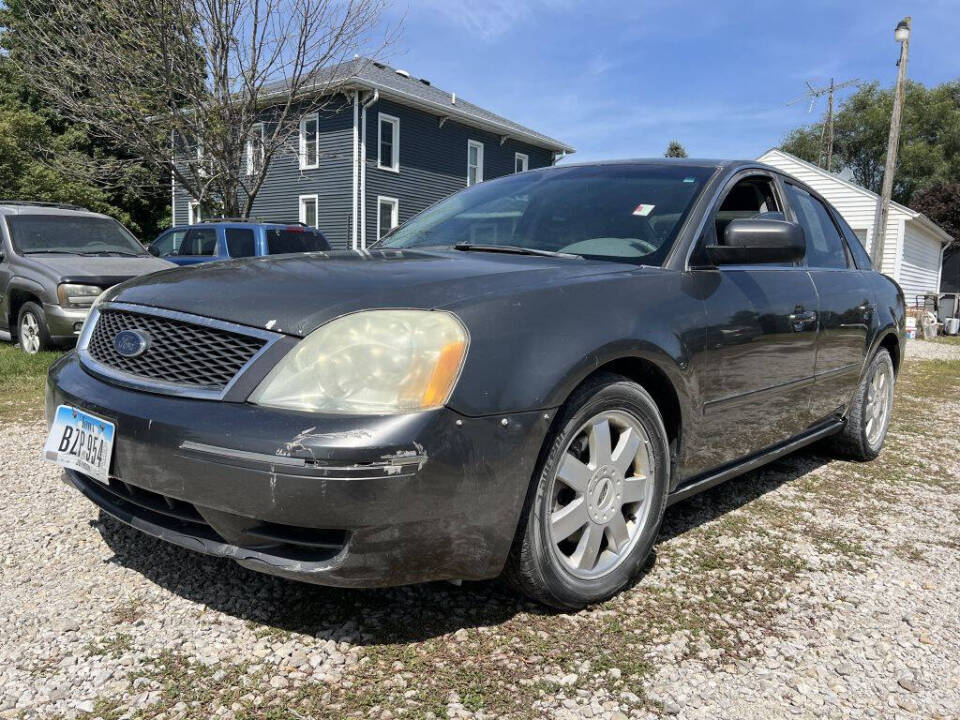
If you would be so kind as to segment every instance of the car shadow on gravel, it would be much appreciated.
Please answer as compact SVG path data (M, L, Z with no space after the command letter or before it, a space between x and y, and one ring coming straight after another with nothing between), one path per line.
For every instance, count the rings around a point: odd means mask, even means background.
M115 555L107 561L136 571L148 580L192 602L267 628L364 645L423 641L465 628L498 625L522 612L543 615L560 613L522 598L496 581L464 583L460 588L449 583L433 583L389 589L363 590L328 588L268 576L242 568L229 560L202 555L168 544L134 530L101 512L99 521L91 521ZM802 451L673 506L667 511L657 544L683 534L744 505L830 461L814 451ZM655 551L634 583L642 586L643 578L656 563Z

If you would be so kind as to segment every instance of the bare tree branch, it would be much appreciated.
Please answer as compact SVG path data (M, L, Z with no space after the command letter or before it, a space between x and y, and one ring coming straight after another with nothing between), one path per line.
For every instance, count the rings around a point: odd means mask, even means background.
M394 35L390 32L377 36L385 0L86 0L70 0L54 3L43 0L7 0L11 20L6 39L10 57L37 91L51 102L66 120L85 124L92 136L119 150L127 160L79 164L71 157L71 172L106 185L124 176L124 166L137 163L172 175L204 208L232 216L248 216L263 184L270 161L284 153L299 155L299 125L301 116L329 109L348 78L331 72L330 68L362 52L373 57L382 52Z

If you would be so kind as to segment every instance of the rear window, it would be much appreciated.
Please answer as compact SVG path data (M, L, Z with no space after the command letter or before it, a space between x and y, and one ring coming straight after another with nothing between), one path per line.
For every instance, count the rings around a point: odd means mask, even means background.
M285 229L270 229L266 230L267 248L267 254L273 255L278 254L321 251L329 250L330 246L322 235L314 231L297 228L287 228Z

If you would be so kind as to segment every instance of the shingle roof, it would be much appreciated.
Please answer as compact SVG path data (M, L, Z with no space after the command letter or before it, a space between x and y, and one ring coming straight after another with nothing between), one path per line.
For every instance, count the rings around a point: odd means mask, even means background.
M380 91L381 95L397 100L405 104L416 106L441 116L445 115L460 122L559 152L572 153L575 149L567 144L507 119L434 86L424 79L408 76L383 63L362 56L324 69L317 74L317 87L359 88ZM283 80L264 87L264 94L282 91L286 84Z

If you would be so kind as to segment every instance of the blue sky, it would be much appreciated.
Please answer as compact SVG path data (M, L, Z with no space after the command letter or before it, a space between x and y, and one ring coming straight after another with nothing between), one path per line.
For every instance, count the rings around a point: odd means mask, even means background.
M660 155L671 138L681 141L693 157L755 157L778 142L790 128L813 120L826 107L823 99L810 116L805 101L789 107L786 103L804 93L806 79L816 83L853 78L894 83L898 48L892 37L895 24L909 11L913 18L909 76L930 85L960 77L960 0L936 0L908 3L877 0L767 2L634 0L396 0L384 21L404 20L401 36L384 54L386 60L488 109L574 145L579 160Z

